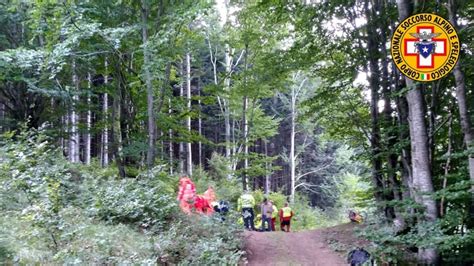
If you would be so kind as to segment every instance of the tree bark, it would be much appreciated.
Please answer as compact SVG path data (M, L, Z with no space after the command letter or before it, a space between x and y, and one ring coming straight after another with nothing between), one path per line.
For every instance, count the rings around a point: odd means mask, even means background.
M191 57L190 52L186 53L186 88L187 106L187 110L188 114L186 120L186 124L189 135L191 135L191 80ZM193 169L192 158L192 145L189 139L186 145L187 149L186 153L187 157L186 162L187 160L187 172L189 176L192 176Z
M171 176L173 174L174 162L174 153L173 144L174 146L173 139L173 131L170 127L168 134L169 134L169 168ZM171 117L172 112L171 101L171 99L168 99L168 113Z
M296 106L296 100L297 102L296 95L295 86L291 86L291 91L290 114L290 125L291 129L290 134L290 152L289 157L290 179L290 202L293 203L295 197L296 175L296 158L295 154L296 122L297 117Z
M405 186L403 190L403 198L409 198L414 197L414 192L411 163L411 153L409 145L403 145L401 151L400 167L402 170L402 182ZM404 96L397 96L396 101L398 119L399 135L399 139L402 143L409 139L409 133L408 110L408 104ZM399 82L398 76L396 82L396 87L398 92L403 89ZM396 72L394 65L392 72Z
M103 98L103 108L102 110L103 114L104 128L102 133L101 150L101 166L104 167L108 166L109 162L109 141L108 122L109 124L108 117L108 111L109 113L108 107L109 103L108 98L108 93L104 93ZM106 57L104 64L105 66L104 85L107 86L108 82L108 62Z
M226 146L225 144L226 149L225 150L226 157L229 161L231 157L231 130L230 111L229 100L225 98L224 103L224 112L225 134L225 138ZM225 89L228 93L230 90L230 75L232 67L231 64L232 64L232 60L231 49L228 43L225 46L225 64L226 76L224 81Z
M0 133L3 133L5 130L5 105L2 103L0 103Z
M85 149L84 159L85 165L89 165L91 161L91 125L92 121L91 102L90 92L91 88L91 75L92 74L88 73L88 85L87 100L87 104L88 108L86 118L86 128L85 145L84 149Z
M185 157L184 152L185 154L184 144L182 140L180 140L179 145L179 152L178 156L179 164L179 168L180 174L183 174L184 172L184 163ZM182 101L184 94L184 86L183 82L184 78L183 79L184 75L183 63L181 63L180 69L181 67L180 74L181 78L180 87L180 98Z
M452 136L453 138L452 129L452 113L450 108L448 126L449 124L448 131L448 144L446 156L447 156L446 162L444 168L444 176L443 181L442 188L445 189L447 185L447 177L449 173L452 151ZM439 210L440 214L440 218L444 216L445 204L444 206L445 201L445 197L444 196L441 198Z
M428 139L425 118L424 102L421 90L414 85L412 80L406 83L411 88L407 95L407 99L409 106L410 130L411 142L412 160L414 183L419 193L425 193L421 196L422 202L426 209L425 215L428 221L433 221L438 218L438 214L435 202L431 195L426 195L426 193L431 193L434 191L431 177L431 167L429 163L429 154Z
M376 40L374 39L378 36L369 34L367 37L367 47L368 51L370 75L369 82L371 94L370 115L371 113L371 133L370 140L372 156L371 155L372 177L372 181L375 187L375 198L378 203L386 206L384 195L384 179L382 171L383 162L382 161L381 152L380 125L378 107L379 98L380 78L381 77L378 64L379 48ZM375 32L375 22L371 10L368 5L368 0L365 0L364 5L366 15L368 23L367 26L369 32ZM383 209L386 217L389 215L385 206Z
M71 132L69 144L69 160L74 163L79 162L79 143L80 139L78 131L78 116L76 110L76 105L80 98L76 94L78 93L79 87L79 80L76 71L76 63L73 59L72 65L72 69L73 73L72 76L72 80L75 89L73 93L71 108L70 119Z
M425 208L424 216L426 220L434 222L438 217L438 210L432 194L434 191L431 174L431 166L430 166L427 130L425 120L424 102L421 90L416 86L412 80L406 78L407 85L410 89L407 95L407 99L409 108L409 123L411 143L411 151L413 174L413 179L414 185L417 191L414 193L422 193L416 197L420 199ZM437 262L439 258L436 249L420 249L419 253L420 259L428 263L432 264Z
M113 99L112 108L112 118L111 116L112 124L111 131L112 139L113 155L117 166L120 177L125 178L126 174L123 157L123 141L121 119L122 121L122 112L121 108L123 99L123 85L121 79L117 78L116 87ZM120 74L118 71L120 70L116 63L115 68L116 71L114 76L119 78Z
M425 206L424 218L429 221L435 221L438 217L438 211L436 203L431 194L434 192L431 174L431 168L429 158L429 152L427 131L425 117L424 99L421 91L410 78L405 77L406 84L409 89L407 95L407 99L409 110L409 122L413 175L413 182L416 189L416 193L422 193L418 197L414 197L420 199L420 203ZM436 264L439 259L439 254L435 248L420 248L418 254L419 258L423 263ZM411 4L409 0L397 0L397 4L399 13L399 21L405 20L411 13Z
M200 139L202 136L202 111L201 98L201 94L200 79L198 79L197 94L198 92L198 106L199 110L198 119L198 132ZM198 159L199 165L202 169L203 168L202 157L202 142L203 141L199 140L198 145Z
M271 190L271 169L272 167L271 162L266 161L265 166L266 170L265 181L265 194L269 194ZM268 146L268 140L263 140L264 144L264 151L265 155L268 159L269 156L271 156L271 151L269 151Z
M142 0L142 36L144 59L144 64L145 80L147 91L147 97L148 133L147 167L150 168L153 166L155 158L156 127L155 123L154 106L154 95L153 90L152 79L149 67L150 67L150 57L149 52L147 46L148 37L147 24L147 19L149 10L148 7L147 0Z
M461 58L460 58L454 68L453 73L455 78L456 88L456 95L460 117L462 131L464 136L464 142L468 151L468 156L469 174L471 182L471 191L472 195L471 210L471 217L474 217L474 132L470 118L469 113L469 107L467 102L466 93L466 86L464 74L461 68ZM452 0L448 0L448 7L449 19L451 23L455 29L460 30L456 19L457 11L456 1Z
M242 116L243 130L244 162L243 186L243 189L246 190L248 189L248 183L249 179L248 179L249 157L248 159L249 153L248 138L249 130L247 114L248 105L247 86L247 74L248 66L247 62L248 56L248 46L246 43L245 47L244 68L246 73L244 73L244 90L243 103Z

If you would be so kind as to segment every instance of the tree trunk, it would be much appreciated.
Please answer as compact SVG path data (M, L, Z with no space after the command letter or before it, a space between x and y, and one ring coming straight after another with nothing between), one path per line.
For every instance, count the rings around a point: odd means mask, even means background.
M438 217L438 210L435 201L430 194L434 192L432 181L429 154L427 131L425 119L425 113L423 96L421 90L415 86L414 81L405 76L406 86L410 89L407 95L407 99L409 110L409 122L411 149L414 185L417 190L416 193L421 193L419 199L426 209L424 215L425 219L429 221L435 221ZM434 248L427 248L429 249L420 248L418 254L423 263L434 264L438 262L439 258L438 251ZM397 0L397 4L399 13L399 21L405 20L411 13L411 4L409 0Z
M88 111L87 109L86 124L86 128L85 145L84 149L85 149L84 161L86 165L89 165L91 161L91 125L92 121L91 102L90 92L91 88L91 75L92 74L88 73L88 84L87 101Z
M189 135L191 135L191 81L191 57L189 52L187 53L186 54L186 86L187 106L187 110L188 114L186 120L186 124ZM187 157L186 162L187 160L187 172L189 176L192 176L193 169L192 158L192 145L190 141L189 139L186 145L187 147L187 151L186 153Z
M370 112L371 116L371 133L370 140L372 156L371 155L372 177L372 181L375 187L375 198L378 204L382 204L386 206L384 202L384 186L382 168L383 164L381 156L381 152L380 127L378 107L380 82L379 81L381 75L378 66L378 45L375 38L379 36L369 35L367 42L370 76L369 82L370 86L371 96ZM371 9L368 6L368 0L365 0L364 5L368 23L367 27L369 32L374 32L376 27L374 26L375 22L371 13ZM387 218L388 215L387 210L384 206L383 210Z
M184 144L182 140L180 140L179 145L179 152L178 156L179 164L179 168L180 174L183 174L184 172L184 152L185 154L184 148ZM184 74L183 63L181 63L181 67L180 74L181 78L180 87L180 100L182 100L184 95L184 87L183 80Z
M225 153L225 157L229 160L229 165L228 169L230 174L228 175L228 179L232 179L232 166L230 162L231 153L231 149L230 144L231 139L230 135L231 135L230 113L228 96L222 97L217 95L217 98L221 113L224 118L224 123ZM232 61L230 51L230 47L227 43L225 46L225 63L226 75L224 81L224 89L229 92L230 89L230 83L231 63ZM211 63L213 67L213 78L215 86L219 85L217 73L217 54L215 56L212 48L210 39L209 37L208 42ZM216 140L220 140L220 138L216 138ZM215 52L217 53L217 48ZM226 1L226 5L228 4ZM218 136L220 137L220 133ZM227 5L226 8L227 11Z
M447 156L446 162L444 168L444 176L443 180L442 189L445 189L447 185L447 177L449 173L452 151L452 136L453 138L452 129L452 115L451 108L449 112L448 131L448 144L446 156ZM445 204L444 206L445 201L445 197L443 195L440 202L439 213L440 211L440 217L444 217Z
M2 103L0 103L0 133L3 133L5 130L5 105Z
M174 153L173 144L174 146L173 139L173 131L170 127L168 134L169 134L169 162L170 172L171 176L173 174L174 162L173 157L174 159ZM168 111L170 117L172 115L171 100L172 99L168 99Z
M112 108L112 128L111 126L112 131L113 155L117 166L120 177L124 178L126 177L126 173L123 158L123 151L122 128L121 124L122 116L121 108L123 96L122 89L123 84L121 84L120 78L117 78L116 89L113 99ZM118 77L121 73L115 73L115 76ZM115 69L118 69L117 65Z
M200 78L198 81L197 91L198 93L198 106L199 110L198 119L198 132L200 139L202 136L202 112L201 97ZM198 159L199 165L202 169L203 168L202 157L202 142L203 141L199 140L198 145Z
M225 150L226 157L229 161L231 157L231 130L230 111L229 100L225 98L224 103L224 112L225 134L225 138L226 146L225 144L226 149ZM232 65L231 67L232 61L231 49L228 43L225 46L225 64L226 76L224 81L225 89L228 93L230 90L230 76Z
M78 116L76 110L76 105L80 98L76 95L73 95L72 99L70 119L71 132L70 136L69 147L69 160L74 163L79 162L79 143L80 139L78 131ZM72 63L72 68L73 74L72 79L75 89L73 93L75 94L78 93L79 87L79 82L78 77L76 71L76 63L74 59Z
M296 168L295 144L296 132L296 121L297 117L296 108L296 93L295 88L296 87L292 86L291 94L290 111L291 128L290 137L290 152L289 157L290 179L290 202L293 203L295 198Z
M397 134L393 129L396 125L396 121L392 116L393 112L391 96L392 96L392 91L390 86L390 82L396 80L397 76L395 71L391 76L389 73L389 60L387 48L385 45L380 45L382 53L381 67L382 75L382 90L384 102L383 118L385 130L385 136L387 144L386 151L387 149L387 178L391 188L387 194L389 200L395 200L400 202L402 200L401 185L399 180L397 177L398 155L395 150L397 143ZM394 224L400 229L405 229L405 220L401 212L400 208L395 206L396 207L390 207L390 211L393 212L394 218ZM389 23L382 23L381 28L382 33L381 44L385 44L389 35L389 27L394 25L389 25ZM382 1L380 6L382 15L388 13L386 1ZM372 13L374 17L377 14Z
M243 188L244 190L248 189L248 183L249 179L248 178L249 158L249 153L248 138L249 130L247 114L248 104L248 97L246 92L247 90L247 74L248 66L247 62L248 56L248 46L246 43L245 47L244 68L246 72L244 75L244 86L243 107L242 112L243 134L243 138L244 144L243 142L244 152L244 165L243 184Z
M419 192L425 194L421 196L422 202L426 209L425 215L428 221L432 221L437 220L438 214L435 202L431 195L427 195L424 193L431 193L434 191L431 177L431 167L429 163L429 152L427 132L425 117L424 103L421 90L414 85L412 80L407 81L407 85L411 88L407 95L407 99L409 106L410 130L411 142L412 160L414 183Z
M70 160L70 140L69 142L70 135L69 137L70 130L69 126L70 118L70 111L68 106L68 110L65 116L62 117L64 129L63 133L66 138L63 137L62 142L63 152L66 157L67 155L68 160Z
M147 47L148 35L147 27L148 7L147 0L142 0L142 36L144 59L144 64L145 80L147 91L147 97L148 133L147 167L150 168L153 166L155 158L155 152L156 130L154 110L154 97L151 74L149 69L150 65L150 57L149 52Z
M271 162L266 161L265 164L266 173L265 178L265 194L267 194L268 195L271 191L271 169L272 167ZM268 141L266 140L264 140L264 148L265 156L267 157L271 156L271 151L268 150Z
M411 143L411 151L413 174L413 180L416 192L422 194L415 197L420 199L425 208L424 216L426 220L434 222L438 217L438 210L432 194L434 191L432 182L430 161L429 158L429 152L427 130L425 120L424 100L421 90L415 86L414 82L410 79L406 78L407 85L410 89L407 95L407 99L409 108L409 123ZM438 254L436 249L420 249L419 255L422 260L430 264L435 264L438 260Z
M402 182L405 186L403 190L403 198L409 198L414 197L414 190L412 178L411 157L411 153L409 145L403 145L401 151L400 167L402 170ZM398 119L399 135L399 139L402 143L409 139L409 133L408 110L408 104L404 96L397 96L396 101ZM397 77L396 83L397 93L403 89L399 82L399 80ZM392 70L395 74L395 65Z
M109 113L108 106L109 105L108 98L108 93L104 93L103 98L103 114L104 128L102 133L101 150L101 166L104 167L108 166L109 162L109 141L108 122L109 124L108 117L108 111ZM108 82L108 62L106 58L105 61L105 66L104 85L107 86Z
M461 57L453 69L456 86L456 95L460 117L462 131L464 136L464 142L468 151L468 156L469 174L471 182L471 191L472 195L471 210L471 217L474 217L474 132L470 118L469 113L469 106L467 102L466 93L466 86L464 74L461 68ZM449 19L454 28L459 30L458 24L456 19L457 11L456 1L452 0L448 0L448 5Z

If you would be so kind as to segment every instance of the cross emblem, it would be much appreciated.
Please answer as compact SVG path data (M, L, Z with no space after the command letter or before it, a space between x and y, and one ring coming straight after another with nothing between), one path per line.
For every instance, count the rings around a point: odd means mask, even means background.
M434 68L435 64L434 63L435 56L446 56L447 54L446 50L447 42L447 38L434 38L426 40L434 43L435 47L433 52L429 51L429 46L418 45L418 48L422 48L417 52L417 43L423 40L420 39L409 38L404 38L404 56L416 56L417 60L417 68L423 68L427 69ZM417 33L434 33L434 26L417 26Z

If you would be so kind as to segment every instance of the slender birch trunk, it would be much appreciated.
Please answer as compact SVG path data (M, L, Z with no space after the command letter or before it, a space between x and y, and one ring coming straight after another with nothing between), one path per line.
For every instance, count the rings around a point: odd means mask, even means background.
M108 115L109 109L108 111L109 104L108 97L108 93L104 93L103 98L103 107L102 111L103 111L104 128L102 133L101 158L101 166L103 167L107 167L109 163L109 144L108 119ZM108 82L108 62L106 58L105 61L105 66L104 85L107 86Z
M217 98L221 112L224 118L224 127L225 149L225 156L229 162L229 172L228 179L232 179L232 172L235 171L235 163L231 160L232 152L232 147L231 142L232 134L230 110L229 101L228 96L222 97L218 96ZM225 61L224 59L225 67L224 90L228 92L230 91L231 78L232 68L232 51L229 44L226 43L225 46ZM218 86L217 69L217 59L213 52L211 44L210 39L208 39L208 44L211 60L213 67L214 84ZM225 2L226 10L228 12L228 1ZM226 15L226 20L227 22L228 15Z
M191 114L190 116L191 108L191 57L190 52L186 53L186 88L187 106L187 110L188 114L186 119L186 123L187 129L189 134L191 134ZM193 169L191 168L193 167L192 162L192 145L190 141L188 140L187 144L186 142L187 151L186 153L187 157L186 162L187 160L187 172L189 176L192 176Z
M266 171L265 180L265 194L269 194L271 190L271 168L272 166L270 162L266 161L265 166ZM268 148L268 141L266 140L264 140L264 149L265 155L266 157L270 156L270 154Z
M65 140L64 136L68 136L69 128L69 112L65 115L61 116L61 133L62 133L60 141L61 149L63 154L69 158L69 151L68 144L66 144L66 140Z
M295 196L296 174L296 163L295 148L296 126L296 100L297 102L296 95L295 86L291 86L291 90L290 113L291 128L290 135L290 152L289 156L290 176L290 186L291 190L290 195L290 202L293 203Z
M173 167L174 162L174 158L173 139L173 130L170 128L168 132L169 136L169 166L170 174L173 174L173 170L174 166ZM168 99L168 112L171 117L172 112L171 101L171 99Z
M150 169L152 167L155 159L155 153L156 131L155 119L154 110L154 100L152 80L150 70L150 57L149 52L147 46L148 36L147 25L148 7L147 0L142 0L142 36L144 59L144 64L145 80L147 91L147 97L148 133L148 142L147 161L147 165Z
M89 165L91 161L91 125L92 121L91 102L90 92L91 88L91 75L92 74L88 73L88 90L89 90L87 94L87 103L88 109L86 119L86 129L87 131L85 137L85 148L84 146L85 152L84 161L86 165Z
M201 91L200 84L199 82L197 90L198 94L198 105L199 109L198 120L198 131L199 137L202 137L202 115L201 96ZM199 165L202 169L203 168L202 157L202 142L203 141L199 140L198 145L198 159Z
M245 91L243 99L242 121L243 125L244 157L244 168L243 185L243 189L246 190L248 189L248 178L249 158L248 160L249 153L248 138L249 130L247 114L248 106L248 97L246 92L247 90L247 74L249 73L244 73L244 81ZM245 72L247 72L248 68L247 60L248 58L248 46L247 44L245 45L244 66Z
M184 144L182 140L180 140L179 145L179 155L178 153L179 159L179 170L181 174L184 173L184 152L185 154L184 148ZM184 74L183 63L181 63L181 67L180 74L181 78L180 87L180 100L183 99L184 93L184 87L183 80Z
M78 95L73 95L72 100L70 118L71 132L69 144L69 160L74 163L79 162L79 143L80 139L78 131L78 116L76 110L76 105L79 99ZM73 73L72 76L72 80L75 89L74 93L77 93L78 89L79 83L78 77L76 71L76 63L73 59L72 65L72 69Z
M226 158L229 159L231 158L231 130L230 111L229 100L225 98L224 103L224 112L225 134L225 138L226 146L225 144L226 149L225 150ZM225 44L225 64L226 76L224 81L225 89L228 93L230 90L230 75L232 67L231 64L232 64L232 60L231 49L229 44Z

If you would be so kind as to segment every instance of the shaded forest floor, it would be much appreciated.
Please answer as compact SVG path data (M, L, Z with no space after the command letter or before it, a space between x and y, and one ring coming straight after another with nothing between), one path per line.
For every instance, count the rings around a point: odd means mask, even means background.
M249 265L347 265L346 260L347 253L355 247L359 246L362 247L369 243L365 240L357 238L355 234L354 229L361 226L349 223L338 226L315 230L287 233L279 231L275 232L245 232L245 249L247 253L246 257Z

